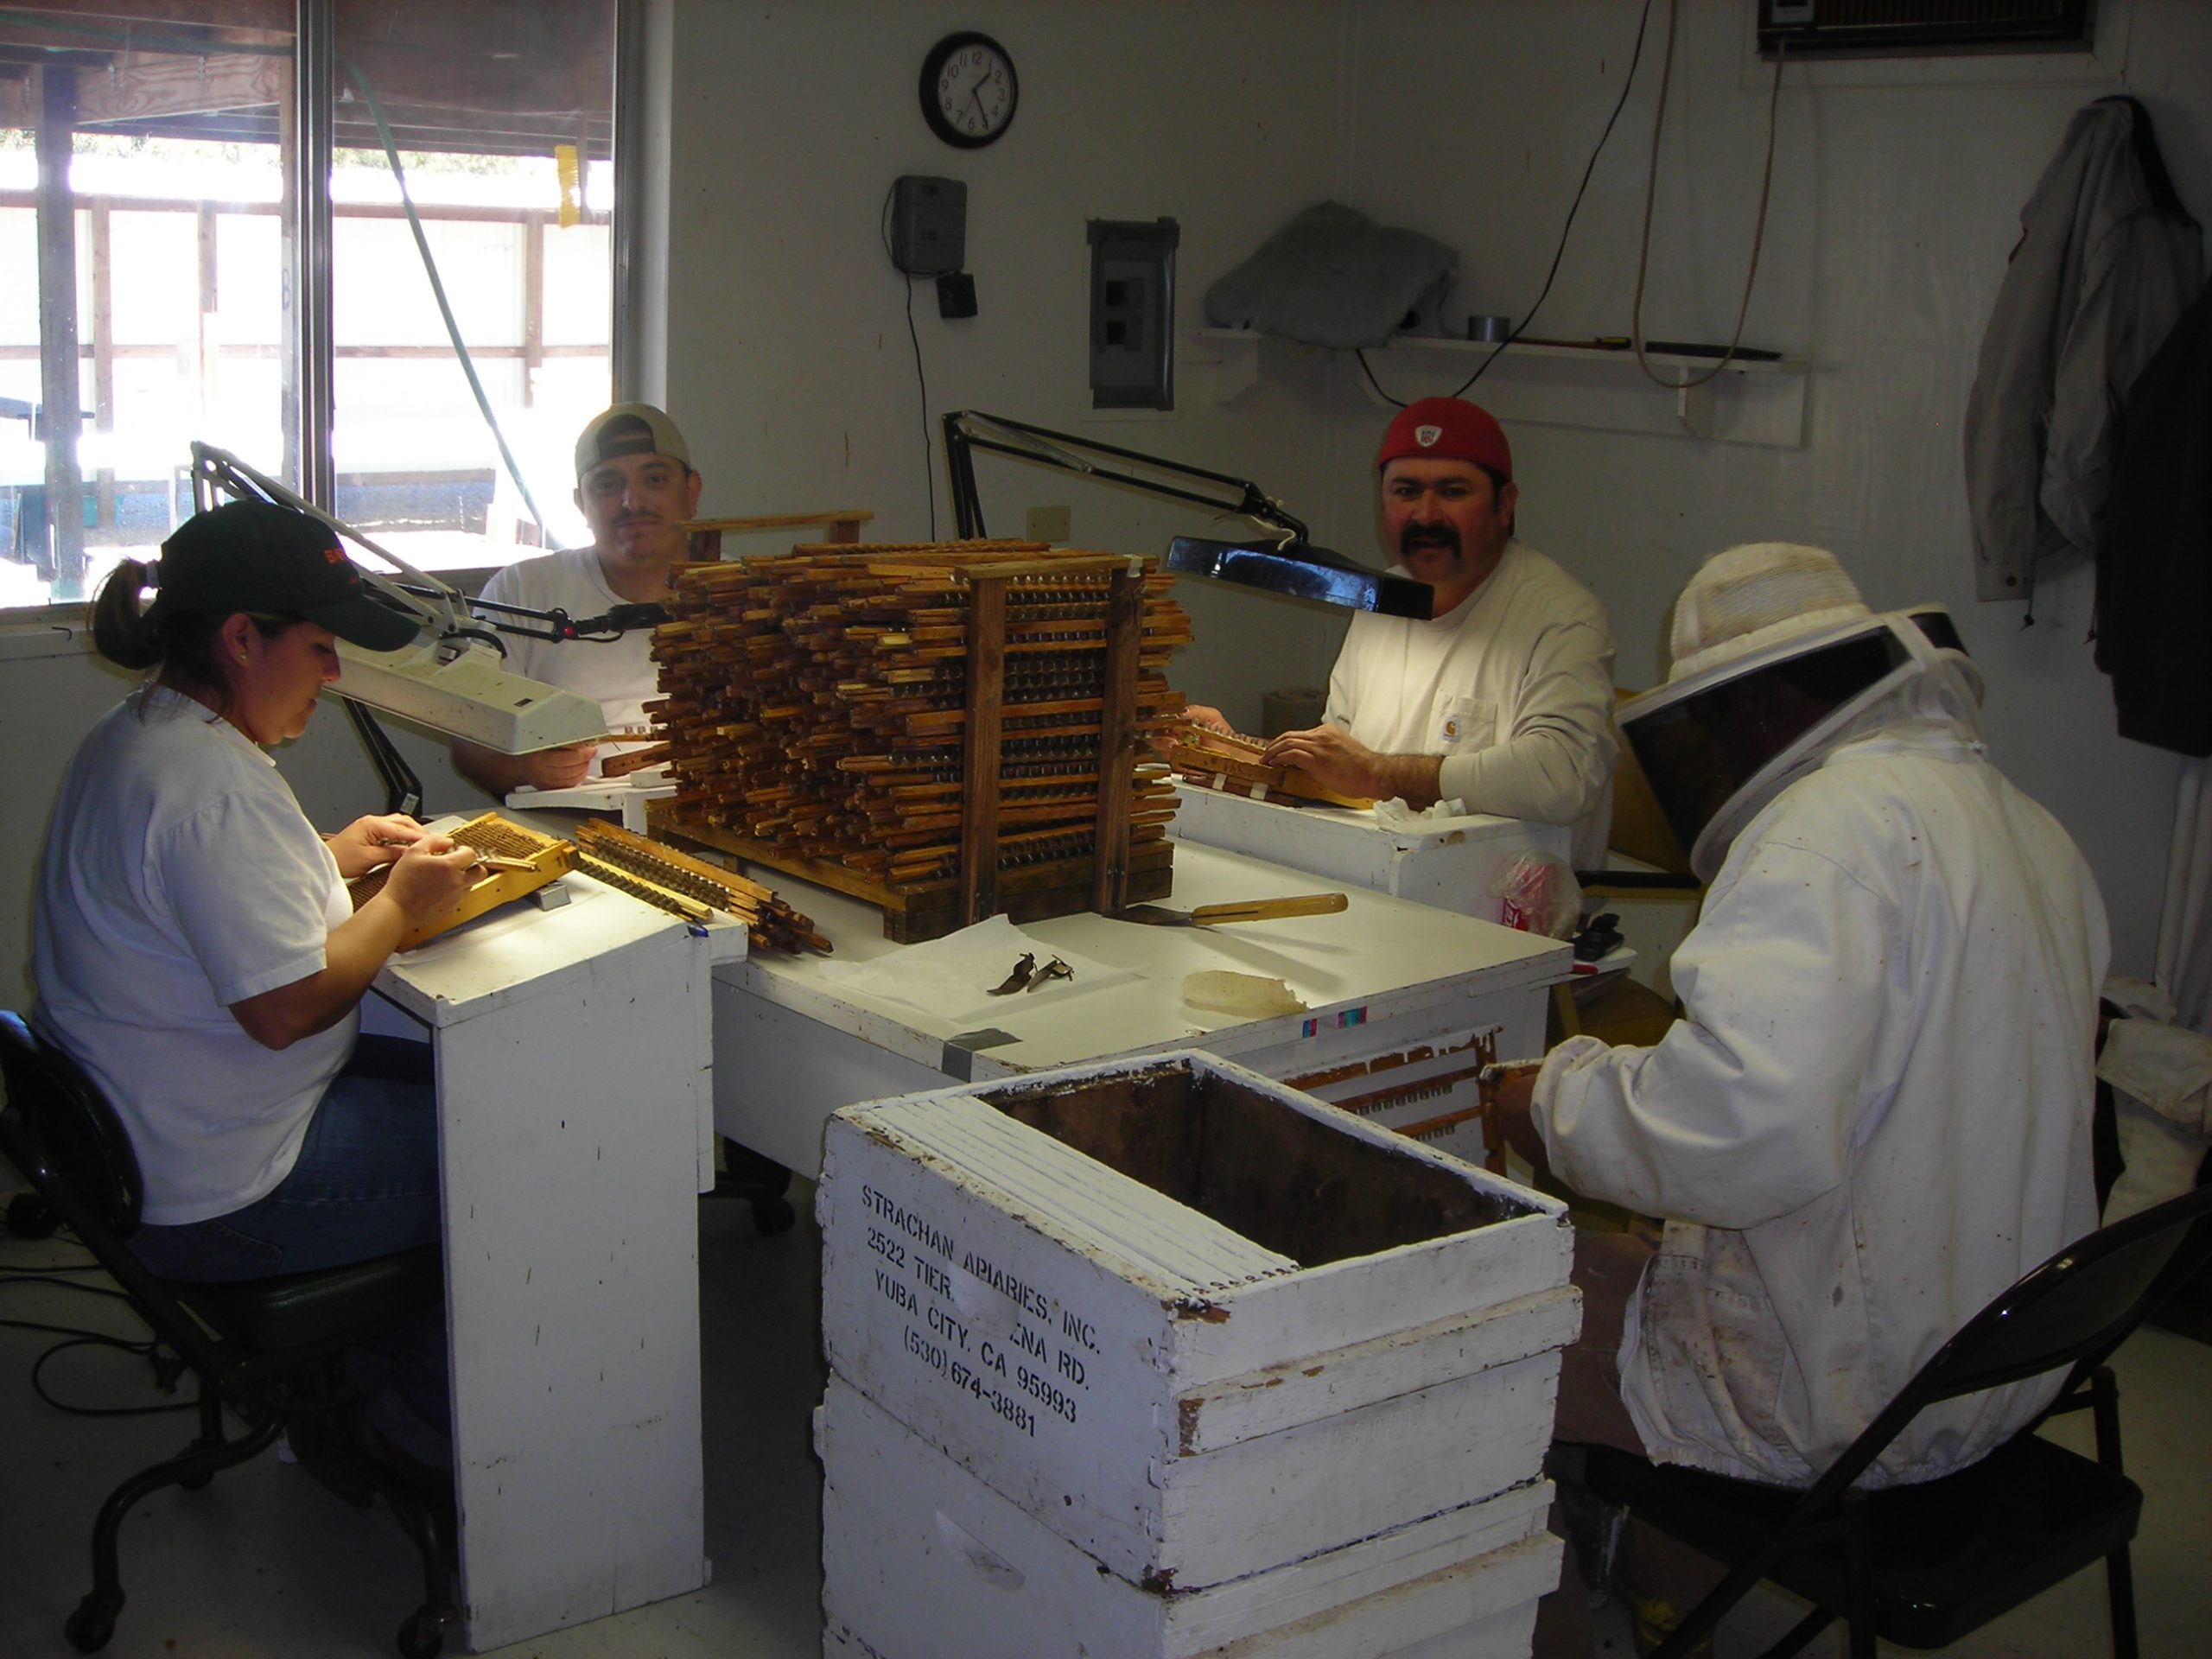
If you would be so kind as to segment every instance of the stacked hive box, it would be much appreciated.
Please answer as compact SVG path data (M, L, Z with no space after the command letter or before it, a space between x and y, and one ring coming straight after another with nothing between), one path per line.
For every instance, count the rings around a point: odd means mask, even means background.
M1027 916L1061 913L1087 904L1102 777L1099 753L1109 689L1107 607L1116 570L1128 562L1024 542L799 547L787 556L683 568L654 647L664 695L648 709L669 744L676 796L655 805L654 823L884 903L896 938L922 938L971 918L953 914L973 792L991 791L995 887L1012 895L1052 895L1002 906ZM1148 563L1143 566L1135 665L1116 713L1124 743L1107 778L1130 781L1128 868L1138 878L1128 898L1164 893L1174 794L1159 768L1141 763L1141 740L1168 727L1183 701L1163 677L1170 650L1190 639L1187 620ZM988 753L969 753L979 645L992 667L988 712L1001 734ZM980 582L999 582L1005 605L979 628L975 594Z
M1185 1053L850 1108L830 1122L817 1204L824 1230L823 1335L833 1373L817 1429L824 1469L825 1653L896 1659L1029 1659L1044 1653L1133 1659L1187 1656L1526 1655L1536 1599L1558 1580L1541 1462L1550 1433L1560 1349L1578 1328L1569 1233L1558 1205L1209 1056Z

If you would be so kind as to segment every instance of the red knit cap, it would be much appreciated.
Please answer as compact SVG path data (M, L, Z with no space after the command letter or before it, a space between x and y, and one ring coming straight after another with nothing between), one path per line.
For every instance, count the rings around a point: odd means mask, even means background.
M1408 458L1463 461L1489 468L1510 482L1512 475L1510 446L1498 423L1484 410L1458 398L1436 397L1420 399L1400 410L1385 432L1376 461L1378 472L1394 460Z

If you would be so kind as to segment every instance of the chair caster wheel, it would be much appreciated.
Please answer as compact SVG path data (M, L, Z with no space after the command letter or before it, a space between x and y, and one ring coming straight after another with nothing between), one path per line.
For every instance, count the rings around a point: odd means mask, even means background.
M758 1199L753 1204L753 1218L757 1231L761 1235L772 1236L789 1231L794 1226L797 1217L794 1207L780 1197Z
M94 1653L106 1647L112 1637L115 1625L115 1610L103 1608L93 1596L88 1594L67 1619L64 1635L78 1652Z
M26 1239L42 1239L52 1235L59 1226L59 1218L45 1201L34 1192L18 1192L8 1201L4 1213L6 1229L11 1235Z
M402 1624L397 1633L397 1644L403 1659L436 1659L443 1648L444 1622L427 1606L418 1610Z

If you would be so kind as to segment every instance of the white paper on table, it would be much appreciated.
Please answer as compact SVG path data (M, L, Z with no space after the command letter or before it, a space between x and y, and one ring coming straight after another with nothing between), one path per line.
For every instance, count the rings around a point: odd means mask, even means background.
M1402 797L1375 803L1372 813L1378 826L1387 829L1405 829L1428 826L1440 822L1469 816L1463 800L1456 798L1442 799L1422 810L1413 809Z
M871 999L896 1001L939 1019L963 1025L1042 1004L1046 999L1059 1001L1141 977L1135 970L1110 965L1052 947L1027 935L1001 914L932 941L912 944L889 955L862 962L828 960L816 963L815 973L840 990ZM1058 956L1073 970L1073 979L1055 979L1037 988L994 997L989 992L1003 982L1023 954L1033 954L1038 969Z

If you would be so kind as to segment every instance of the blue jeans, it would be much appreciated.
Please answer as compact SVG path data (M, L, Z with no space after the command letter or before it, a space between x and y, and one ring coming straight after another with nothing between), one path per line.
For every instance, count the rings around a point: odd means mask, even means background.
M161 1277L195 1282L232 1281L322 1269L438 1242L440 1231L435 1099L427 1046L388 1037L367 1037L315 1107L296 1165L274 1190L243 1209L201 1222L174 1226L141 1226L129 1242L135 1254Z
M346 1068L332 1081L315 1109L296 1164L277 1186L256 1202L227 1215L181 1226L141 1226L127 1242L133 1252L159 1277L193 1282L234 1281L322 1269L438 1243L441 1230L435 1096L428 1045L391 1037L362 1037ZM349 1369L369 1393L387 1382L415 1416L442 1438L449 1431L443 1309L433 1307L393 1334L349 1356ZM435 1462L412 1426L401 1421L393 1434L412 1455ZM380 1427L388 1427L381 1412L372 1411Z

